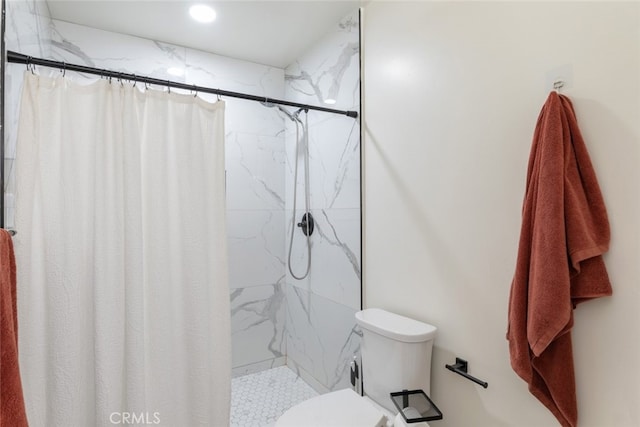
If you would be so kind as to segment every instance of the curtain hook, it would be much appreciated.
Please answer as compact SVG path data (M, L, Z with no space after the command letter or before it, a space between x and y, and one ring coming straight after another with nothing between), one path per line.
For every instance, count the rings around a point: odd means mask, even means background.
M32 74L34 74L33 71L30 66L31 66L31 61L32 57L30 56L27 57L26 66L26 68L29 72L30 70Z
M218 102L222 100L221 97L221 96L218 92L217 95L217 100Z
M196 88L196 87L195 83L193 86L194 98L196 98L198 96L198 92Z
M167 89L169 94L171 93L171 89L170 82L171 81L167 80Z
M135 89L137 82L137 78L136 74L133 74L133 82L134 82L133 86Z
M66 73L66 64L63 60L63 66L61 72L62 72L62 76L65 77Z

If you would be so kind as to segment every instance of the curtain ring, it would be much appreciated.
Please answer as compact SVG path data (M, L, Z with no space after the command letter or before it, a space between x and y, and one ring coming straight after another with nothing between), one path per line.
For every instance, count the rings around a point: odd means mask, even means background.
M31 63L32 57L30 56L27 57L26 66L26 68L29 72L30 70L32 74L34 74L33 69L31 67Z
M66 73L66 64L67 63L63 62L63 67L61 71L62 72L62 76L65 77Z
M198 94L198 92L196 88L196 87L195 83L193 86L194 98L197 98Z
M133 86L135 89L137 82L137 77L135 73L133 76L133 82L134 82Z
M167 87L169 95L171 93L171 89L170 82L171 81L167 80Z

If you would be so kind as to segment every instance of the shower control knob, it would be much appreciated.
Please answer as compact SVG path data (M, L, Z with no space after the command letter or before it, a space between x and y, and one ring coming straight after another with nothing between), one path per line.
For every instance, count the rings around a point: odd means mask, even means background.
M313 234L315 222L310 212L304 214L300 223L297 223L297 226L301 228L304 234L309 236Z

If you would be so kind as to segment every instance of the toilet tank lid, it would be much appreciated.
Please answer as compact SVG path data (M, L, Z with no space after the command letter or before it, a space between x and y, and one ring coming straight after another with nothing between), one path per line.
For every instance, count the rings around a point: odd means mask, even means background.
M435 338L437 330L435 326L428 324L377 308L370 308L355 313L356 321L361 328L369 330L392 339L404 342L414 343L427 341Z

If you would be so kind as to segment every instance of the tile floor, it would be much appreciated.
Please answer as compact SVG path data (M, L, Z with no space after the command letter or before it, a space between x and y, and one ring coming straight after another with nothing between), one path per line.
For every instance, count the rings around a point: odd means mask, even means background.
M282 366L264 371L239 377L232 379L231 408L231 418L230 423L231 427L273 427L279 416L291 407L319 394L286 366Z

